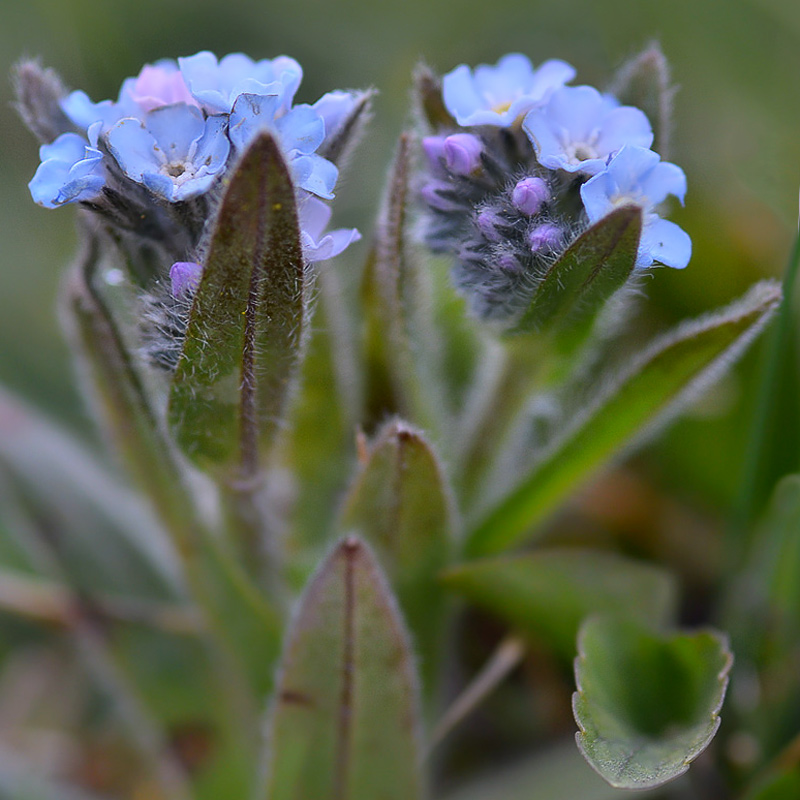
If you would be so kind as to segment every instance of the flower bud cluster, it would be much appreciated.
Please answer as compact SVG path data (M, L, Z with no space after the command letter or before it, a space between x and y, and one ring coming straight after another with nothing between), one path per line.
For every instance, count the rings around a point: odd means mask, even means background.
M643 226L636 266L645 268L657 263L679 268L687 266L691 252L690 238L679 227L659 216L659 206L671 194L683 202L687 184L681 168L663 161L650 149L654 138L650 122L641 109L622 105L616 98L588 86L568 86L576 71L563 61L549 60L536 69L524 55L510 54L493 66L482 65L473 70L463 64L442 78L442 100L451 120L423 139L426 167L421 196L426 208L424 238L431 250L456 257L452 276L479 318L510 323L525 309L547 270L578 234L620 205L635 204L643 210Z
M196 256L205 223L210 217L210 207L222 179L259 131L269 130L281 146L297 187L299 207L311 206L301 215L308 223L303 240L309 262L334 256L359 236L356 231L336 231L324 237L321 231L331 214L318 198L331 199L338 175L337 167L324 155L364 96L360 93L336 91L325 95L313 105L292 103L302 78L301 66L289 56L255 61L242 54L230 54L219 60L209 51L145 66L137 76L124 80L116 101L93 102L83 91L74 91L59 98L59 111L36 100L36 65L22 65L18 72L25 77L25 96L19 98L23 116L35 131L48 130L58 134L40 148L41 163L29 185L34 201L49 209L76 202L103 216L114 227L157 242L177 262ZM32 120L37 108L50 108L49 120ZM42 92L52 89L44 80L48 73L40 71Z

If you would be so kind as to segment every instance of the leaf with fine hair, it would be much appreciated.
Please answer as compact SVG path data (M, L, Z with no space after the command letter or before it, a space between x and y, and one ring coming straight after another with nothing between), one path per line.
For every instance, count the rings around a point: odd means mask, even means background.
M719 712L723 702L733 659L724 636L714 631L680 632L668 635L656 633L627 618L591 617L581 628L575 665L577 691L573 696L573 709L580 732L576 735L579 748L593 768L613 786L629 789L643 789L656 787L686 772L691 762L707 747L720 724Z
M412 634L423 665L426 689L432 689L442 643L441 629L444 595L436 575L447 564L452 538L453 514L451 493L438 457L422 432L399 420L389 423L379 432L345 500L339 522L340 531L360 534L374 548L395 590Z
M711 383L740 355L765 325L780 301L780 286L767 280L755 286L739 301L700 320L684 323L675 330L659 338L633 358L613 381L609 381L567 431L557 439L529 474L488 512L470 534L466 544L466 552L472 557L497 553L524 541L535 526L556 510L569 494L638 438L675 414L686 402Z
M668 624L674 620L677 604L677 591L674 579L663 569L607 552L575 549L542 549L532 553L463 563L447 570L442 576L444 585L496 614L519 630L553 647L559 655L571 660L575 653L575 638L581 622L590 615L598 612L628 614L656 626Z
M254 478L279 428L290 395L302 349L307 320L308 290L299 233L294 186L277 141L267 132L262 132L247 149L230 179L218 211L202 275L190 313L184 345L171 388L168 418L177 443L193 463L227 481Z
M537 287L529 305L516 327L515 332L534 330L553 335L559 348L568 350L581 343L591 332L592 323L613 295L626 284L634 270L642 227L642 212L637 206L623 206L615 210L585 231L549 269Z
M262 796L270 800L365 800L378 797L388 800L415 800L423 796L420 773L419 704L417 681L407 634L393 597L374 558L365 544L353 536L339 543L310 582L288 631L278 684L271 711L268 732L267 786Z
M421 314L426 304L420 298L423 277L407 241L408 211L413 170L413 135L404 132L399 139L395 156L387 181L382 208L376 224L375 237L365 268L362 286L362 298L365 311L363 350L365 363L366 429L370 432L390 414L395 413L429 428L431 388L438 388L438 376L426 370L424 387L421 378L424 359L429 353L433 339Z

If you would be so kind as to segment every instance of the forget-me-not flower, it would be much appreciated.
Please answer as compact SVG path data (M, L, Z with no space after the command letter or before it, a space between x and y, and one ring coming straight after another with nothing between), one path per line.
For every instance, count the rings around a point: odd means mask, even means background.
M280 109L283 113L289 109L303 76L302 68L295 60L287 56L256 61L241 53L228 54L220 60L211 52L203 51L191 56L178 59L181 72L191 93L210 114L230 113L238 97L243 94L260 95L274 95L280 97Z
M257 95L245 93L237 98L230 116L230 138L237 150L243 150L259 131L267 130L275 134L283 150L297 186L321 197L331 198L338 175L338 171L334 164L315 153L325 137L325 121L310 105L298 105L281 115L282 99L279 95Z
M508 127L514 124L521 115L546 102L552 92L572 79L576 73L572 66L561 60L548 60L535 70L528 57L515 53L504 56L496 65L480 65L473 71L466 65L461 65L443 77L443 99L446 107L461 126L489 125Z
M135 118L123 118L107 132L108 149L125 174L134 181L143 185L156 195L170 202L187 200L208 190L216 178L225 168L230 150L230 144L225 134L228 119L222 115L205 118L199 108L181 103L157 108L146 115L143 122Z
M552 94L546 106L530 111L523 122L523 128L530 138L540 164L548 168L594 175L605 168L608 157L625 145L634 145L649 149L653 141L653 132L646 115L639 109L628 106L620 106L612 97L601 95L593 86L562 87Z
M29 184L31 195L36 203L47 208L54 208L67 203L93 200L100 194L106 182L102 153L97 147L97 139L101 123L97 122L89 128L88 140L75 133L64 133L53 142L40 147L41 164Z
M686 190L686 176L676 164L661 162L659 154L642 147L624 146L609 163L607 169L593 177L581 187L581 196L589 221L594 223L620 205L631 204L641 207L643 212L643 226L637 261L637 267L647 267L656 262L675 268L686 268L691 256L691 239L678 225L659 217L654 208L670 195L674 195L683 203Z

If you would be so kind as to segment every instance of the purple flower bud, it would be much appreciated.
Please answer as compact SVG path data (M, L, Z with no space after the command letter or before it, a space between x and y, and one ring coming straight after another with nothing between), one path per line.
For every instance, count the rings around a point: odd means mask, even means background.
M422 147L431 168L435 171L440 171L442 162L445 158L445 141L446 137L440 136L430 136L422 138Z
M512 203L521 213L532 216L540 212L544 204L550 200L550 192L546 183L541 177L526 177L518 182L512 191Z
M538 253L553 250L560 246L564 237L564 233L562 229L555 224L547 222L539 225L532 230L528 235L528 240L532 253Z
M175 262L170 269L171 289L172 293L175 298L179 298L187 294L192 294L197 290L202 273L202 266L194 262Z
M497 261L497 267L504 272L513 273L521 272L521 265L519 259L512 254L507 253L500 256Z
M485 208L477 214L477 225L482 234L491 242L501 242L505 237L501 229L507 226L501 216L489 208Z
M461 133L448 136L444 142L444 154L446 166L451 172L461 175L467 175L477 170L480 166L483 147L481 140L472 134Z
M422 197L427 204L432 208L440 211L447 212L462 210L462 205L457 201L448 196L453 194L453 187L448 183L444 181L433 180L423 186L421 192Z

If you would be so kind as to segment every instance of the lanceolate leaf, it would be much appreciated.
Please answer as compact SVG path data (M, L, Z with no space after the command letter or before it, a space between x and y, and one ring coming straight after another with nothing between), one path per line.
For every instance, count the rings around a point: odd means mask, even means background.
M563 657L572 658L575 653L575 640L581 621L597 612L628 614L658 627L673 622L677 595L675 583L670 574L659 568L610 553L575 549L549 549L523 555L464 563L448 570L442 577L445 585L493 612L521 631L549 644Z
M485 517L469 538L466 550L473 556L495 553L521 542L533 527L556 509L569 494L644 431L663 421L665 416L695 391L708 385L752 340L761 329L780 300L780 289L774 282L765 282L754 287L742 300L704 319L683 325L673 332L660 338L634 358L576 422L553 446L529 475Z
M233 175L222 200L201 279L190 314L185 343L172 386L168 416L177 441L189 458L200 466L226 478L251 477L257 471L261 455L270 446L284 412L301 349L307 308L305 271L301 247L292 181L277 142L265 131L251 144Z
M429 679L441 644L440 628L443 594L436 575L446 565L451 539L451 497L438 459L423 434L399 420L388 424L378 436L345 502L340 522L341 531L359 533L373 546L396 591Z
M413 348L412 337L418 335L419 278L407 244L408 205L413 163L412 136L405 132L400 138L387 184L383 207L376 226L375 240L365 270L362 292L365 310L364 352L366 363L366 421L368 430L389 414L396 413L420 423L426 412L418 371L417 357L421 348Z
M517 325L517 331L536 330L549 332L558 330L561 338L571 341L578 340L588 332L587 328L609 298L626 283L634 268L642 226L641 210L633 205L617 209L584 232L551 267L537 288L529 307Z
M712 739L720 723L719 713L725 694L732 657L724 637L715 632L679 633L667 636L654 633L628 620L610 617L593 617L583 625L579 638L579 654L575 666L578 691L573 695L573 708L580 732L577 736L578 745L589 763L614 787L636 789L652 788L683 774Z
M288 634L268 735L269 753L266 798L270 800L414 800L422 796L419 760L417 685L407 635L392 596L368 547L352 536L337 546L308 586Z

